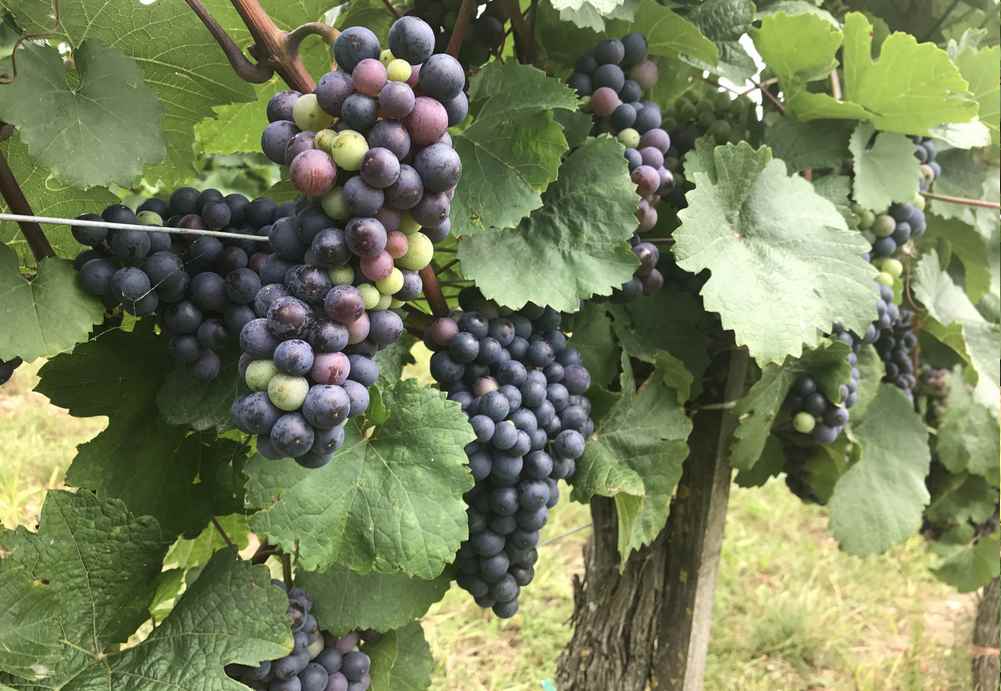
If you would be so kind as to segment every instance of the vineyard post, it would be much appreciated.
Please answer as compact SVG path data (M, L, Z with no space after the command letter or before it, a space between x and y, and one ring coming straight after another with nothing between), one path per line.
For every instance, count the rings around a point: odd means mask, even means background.
M720 403L705 405L694 417L688 457L672 504L667 525L652 543L631 554L621 571L617 545L618 530L614 500L596 497L591 503L593 534L585 553L585 575L575 579L574 633L558 664L557 678L560 688L570 691L595 691L613 688L623 691L641 691L654 684L658 689L693 691L702 688L710 631L713 604L732 472L725 455L736 423L731 404L743 394L749 358L746 348L732 349L724 370L713 374L725 380Z

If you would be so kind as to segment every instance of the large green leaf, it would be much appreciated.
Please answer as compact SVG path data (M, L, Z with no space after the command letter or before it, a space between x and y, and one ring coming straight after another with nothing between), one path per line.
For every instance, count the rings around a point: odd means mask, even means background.
M714 173L696 172L692 175L696 188L685 195L689 206L678 214L683 223L674 233L674 252L680 267L695 273L708 268L712 274L702 291L706 309L720 313L724 328L734 330L737 344L746 345L759 363L780 362L788 355L799 356L804 345L816 345L820 333L828 331L837 320L848 329L861 334L874 317L873 268L861 257L869 247L860 234L849 230L834 205L817 195L810 184L799 176L788 176L782 161L773 160L769 148L753 149L745 142L718 147L713 151Z
M578 98L564 83L533 67L511 62L493 62L477 74L470 82L470 107L476 118L471 126L453 136L453 142L463 162L462 177L453 200L452 217L455 234L469 235L495 228L514 227L531 212L542 205L542 192L556 179L562 155L569 149L562 127L553 119L553 111L576 111Z
M775 156L785 162L791 174L809 168L839 168L842 162L849 157L848 142L850 131L848 123L834 120L802 122L786 117L778 117L764 129L764 143L772 148Z
M849 145L852 154L854 167L853 189L855 201L865 208L882 211L892 203L912 200L918 190L919 164L914 154L914 143L905 135L893 133L877 133L870 123L860 123L852 134Z
M403 573L429 579L439 575L468 534L463 493L473 485L463 446L475 438L458 405L446 399L443 393L424 387L414 380L404 380L380 391L389 418L380 426L366 431L356 422L349 423L347 439L331 463L319 469L303 469L291 460L273 461L258 457L248 463L247 503L261 509L250 521L255 532L289 551L297 549L302 567L316 571L335 563L358 572Z
M514 229L479 234L460 241L458 254L464 274L473 280L486 296L505 306L518 308L530 301L565 311L577 311L581 300L597 295L607 295L632 277L637 261L627 242L635 227L636 192L628 174L621 143L606 137L589 140L568 157L561 168L559 178L543 195L544 205Z
M944 219L932 214L927 214L927 231L922 243L935 242L944 254L950 254L962 264L964 277L963 288L972 302L977 303L989 292L991 285L991 257L988 240L972 226L957 219Z
M993 143L997 146L1001 137L999 130L999 119L1001 119L1001 96L999 96L1001 77L1001 46L996 45L982 48L978 47L968 31L959 42L950 41L948 48L949 53L979 104L979 120L989 129Z
M15 251L0 244L0 324L4 325L0 333L0 361L19 357L29 361L39 357L56 355L87 339L93 325L101 320L104 310L100 301L83 292L78 285L75 271L70 261L58 258L47 258L40 263L37 274L30 282L21 276Z
M613 332L612 325L607 306L600 302L587 302L574 318L572 333L572 346L579 351L590 374L594 385L608 387L616 377L618 370L619 357L617 344Z
M211 382L205 382L194 376L189 367L179 366L167 375L157 394L157 406L163 419L173 425L189 425L198 431L213 428L221 429L230 426L230 408L239 392L239 377L237 355L231 352L223 355L222 366L219 376Z
M687 438L691 431L691 421L686 415L677 388L669 382L663 369L658 368L637 391L627 389L604 417L597 420L595 432L577 466L572 495L574 500L584 502L597 495L613 498L617 509L619 530L618 549L623 564L630 553L653 540L664 526L667 519L671 497L682 473L682 465L688 455Z
M335 565L323 572L299 571L295 582L313 595L315 616L334 634L343 634L353 630L368 630L386 631L403 626L423 616L431 605L441 599L450 586L451 578L447 573L429 581L400 574L359 574Z
M18 76L12 85L0 86L0 118L17 126L30 154L66 182L81 187L114 184L128 185L140 175L145 165L159 162L166 154L160 126L162 106L154 93L146 84L136 63L116 49L106 47L95 41L86 41L74 51L75 84L68 84L66 67L57 47L28 43L17 54Z
M430 687L434 661L420 624L413 623L381 636L376 642L365 645L363 650L371 657L371 691L423 691Z
M936 438L936 450L940 461L952 474L966 472L984 477L996 487L999 483L998 473L999 469L998 462L1001 457L1001 450L999 446L998 419L992 411L975 400L973 392L959 376L952 376L950 380L949 393Z
M931 569L936 577L961 592L973 592L986 585L1001 574L1001 562L998 558L998 553L1001 546L1001 532L996 531L981 538L974 543L962 546L944 545L935 549L942 555L942 561Z
M976 116L978 105L965 80L946 52L931 43L920 43L911 35L899 32L892 33L881 45L878 59L872 59L873 27L862 13L850 12L845 17L843 50L844 100L840 101L825 93L813 93L792 84L787 91L788 112L802 120L827 118L868 120L879 130L911 134L925 134L942 123L967 122Z
M837 26L817 15L809 13L789 14L781 12L769 14L762 19L760 27L752 30L751 34L756 48L770 69L774 71L787 93L800 90L808 82L824 78L837 67L836 53L842 42L843 35Z
M955 149L940 152L935 160L942 166L942 173L935 180L935 191L940 194L975 199L997 200L996 193L993 199L985 191L985 186L997 178L997 166L986 163L977 152ZM986 238L990 238L990 233L981 228L977 221L980 210L966 205L951 203L933 198L930 202L931 211L945 219L957 219L976 227ZM998 214L994 213L992 217L997 218Z
M61 217L74 217L85 212L99 212L118 199L105 188L95 187L85 190L70 186L57 180L50 172L31 157L17 133L0 144L0 149L30 204L33 212L38 215ZM73 256L84 248L73 239L68 226L45 225L44 231L56 253L61 256ZM0 221L0 242L8 245L16 251L21 263L31 262L31 253L17 225L12 222ZM0 211L10 211L4 200L0 198Z
M154 581L168 546L154 519L132 515L119 500L100 500L88 492L49 491L43 506L37 533L19 527L16 532L0 533L0 596L5 605L0 612L0 670L49 688L61 688L80 668L92 663L112 646L125 642L147 616L146 608L153 594Z
M79 665L77 675L61 689L68 691L174 691L178 689L198 689L202 691L238 691L247 688L225 675L224 666L234 663L251 665L288 654L293 646L287 616L287 596L272 584L267 569L238 559L230 549L215 555L170 614L141 644L121 651L109 651L105 656L91 657Z
M924 482L931 462L925 425L903 393L891 384L884 384L860 423L854 427L861 451L860 459L838 481L829 503L831 513L830 529L842 548L849 553L859 555L880 553L916 533L921 527L922 510L930 498Z
M551 0L552 7L558 11L562 20L571 22L579 27L591 29L599 32L605 29L605 18L614 19L630 19L634 10L634 3L629 0Z
M719 58L718 48L693 23L653 0L642 0L636 12L632 27L632 31L641 31L647 38L650 55L675 58L685 57L713 67Z
M156 404L156 395L171 364L162 339L153 332L151 322L142 322L133 332L113 331L77 347L73 352L51 359L42 369L38 390L76 417L109 416L108 428L81 446L67 473L67 483L122 499L132 511L153 515L167 534L200 532L212 513L232 512L240 490L231 463L245 455L242 445L210 435L186 436L185 429L169 425L160 419Z
M788 358L781 365L771 364L763 369L760 377L737 403L733 413L738 420L730 450L730 462L737 470L746 471L752 469L761 457L775 421L790 390L799 376L807 373L816 379L821 390L831 401L838 401L840 386L849 382L851 367L847 359L851 349L844 343L827 341L821 347L809 350L799 359Z
M149 178L161 177L167 182L183 181L193 172L193 127L198 121L213 114L212 106L255 99L253 88L237 76L224 57L219 46L186 3L161 1L150 3L79 0L71 3L61 3L58 27L71 45L78 49L88 40L95 40L118 50L138 63L147 84L155 91L163 105L162 125L167 149L167 161L146 173ZM20 26L31 32L51 32L53 28L51 0L0 0L0 5L11 11ZM206 5L238 42L246 42L247 32L230 6L222 0L209 0Z

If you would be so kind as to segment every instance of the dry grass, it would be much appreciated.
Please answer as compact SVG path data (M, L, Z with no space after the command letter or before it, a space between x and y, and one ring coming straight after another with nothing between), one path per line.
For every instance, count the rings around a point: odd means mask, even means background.
M842 555L826 530L826 519L822 509L801 505L778 481L758 490L734 489L723 554L706 682L710 690L780 691L805 689L869 690L968 689L966 646L973 613L973 597L959 595L934 580L928 572L929 556L917 538L881 557L858 559ZM454 588L425 618L425 628L439 663L432 688L436 691L524 691L541 688L553 675L555 662L570 633L567 623L572 608L571 577L582 570L581 551L589 530L573 531L590 522L586 508L563 500L546 528L536 579L523 594L520 615L503 622L479 610L464 593ZM45 489L58 487L77 445L97 434L107 423L103 418L76 420L32 391L40 363L20 368L11 382L0 388L0 515L5 526L35 525Z

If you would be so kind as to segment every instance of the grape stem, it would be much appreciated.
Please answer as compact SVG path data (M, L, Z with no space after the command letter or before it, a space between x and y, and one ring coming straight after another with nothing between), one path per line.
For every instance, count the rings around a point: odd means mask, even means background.
M830 73L830 79L833 98L837 101L842 101L843 96L840 78L836 68Z
M419 273L423 283L423 291L433 312L436 317L443 317L448 315L449 309L443 294L436 274L432 266L428 265L423 269L421 269ZM464 0L464 3L470 1Z
M265 563L270 556L277 554L278 550L276 546L268 544L267 542L262 542L250 559L253 564L259 565Z
M462 0L452 35L449 41L446 52L453 57L457 58L466 34L471 24L477 5L476 0Z
M929 192L920 192L926 198L961 205L992 209L1001 209L1001 204L987 200L982 200L959 197Z
M297 55L302 42L307 36L314 35L320 36L328 45L332 45L333 43L340 34L338 30L323 22L316 21L304 24L287 33L285 37L285 45L286 49L290 55Z
M24 194L3 152L0 152L0 193L9 208L15 213L28 216L34 216L33 211ZM55 253L39 223L31 221L20 221L18 225L36 262L40 263L44 258L54 257ZM14 131L13 126L5 123L0 123L0 141L7 139Z
M11 74L0 74L0 84L13 84L17 76L17 69L16 62L17 52L21 45L29 41L35 41L39 39L62 37L63 35L59 33L61 25L59 0L53 0L52 5L53 28L51 32L29 33L21 35L10 50ZM0 141L6 137L0 136Z
M283 578L284 583L287 589L291 589L293 583L292 568L291 555L284 553L281 555L281 559Z
M387 10L393 17L398 19L401 16L399 12L392 4L389 0L383 0L383 3Z
M239 550L230 538L214 514L211 518L211 522L214 527L228 547L238 552Z
M189 6L199 18L222 49L231 66L240 78L251 83L262 83L268 81L273 75L274 70L265 65L254 63L247 59L242 50L208 11L200 0L185 0Z
M534 61L534 37L532 31L524 17L521 13L518 0L508 0L508 12L510 16L511 27L515 37L515 43L517 50L519 61L525 64L532 64Z

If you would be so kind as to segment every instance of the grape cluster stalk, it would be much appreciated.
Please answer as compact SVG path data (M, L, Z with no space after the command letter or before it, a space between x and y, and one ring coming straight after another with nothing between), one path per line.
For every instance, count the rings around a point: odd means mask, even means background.
M265 267L266 279L254 299L258 317L245 325L240 334L242 380L249 391L234 403L231 416L239 429L257 436L257 450L268 459L293 458L306 468L322 467L344 442L346 420L364 413L369 405L368 389L380 375L374 354L399 340L405 325L397 310L424 291L420 272L431 264L435 244L449 236L451 201L461 174L461 163L446 129L466 118L465 74L459 62L447 54L434 54L435 32L418 17L404 16L389 29L389 50L383 50L375 34L365 27L348 27L335 41L331 49L339 69L323 75L312 94L287 91L274 95L267 107L268 124L262 134L262 150L272 161L287 166L290 179L302 194L294 213L271 224L268 234L274 253Z
M434 352L430 363L432 376L467 415L477 438L465 448L476 486L466 494L469 536L456 554L457 583L474 597L476 603L505 619L517 613L519 592L533 580L540 533L559 497L558 480L570 481L595 425L590 418L591 404L585 394L592 380L577 350L568 345L566 336L560 329L561 315L552 309L527 306L519 311L501 310L470 288L459 294L462 311L438 319L429 326L424 340Z
M258 691L366 691L371 685L370 667L371 661L368 655L357 649L362 637L355 631L339 637L321 629L320 624L312 613L313 598L298 586L287 589L281 581L272 581L274 586L281 589L288 597L288 615L293 636L293 649L288 655L274 660L266 660L255 666L232 664L226 667L227 675Z
M651 100L643 99L658 82L658 67L649 57L646 37L640 33L632 33L620 39L606 39L579 58L567 83L582 97L589 97L589 106L594 118L593 134L608 133L617 138L626 148L624 152L631 178L641 198L637 210L638 227L629 244L641 264L632 278L615 291L613 299L627 301L643 295L653 294L663 286L664 278L658 267L660 252L655 244L643 240L640 234L653 229L658 223L657 205L662 197L670 193L675 183L672 173L665 165L665 158L671 146L671 138L663 127L660 107Z
M120 308L136 316L156 315L163 334L169 338L169 349L176 362L189 367L196 378L208 382L218 377L222 364L221 353L234 342L244 325L255 317L251 303L262 284L262 272L270 258L268 243L233 237L174 235L159 231L146 231L109 227L74 227L71 231L78 242L88 247L73 260L82 290L103 300L107 310ZM278 205L267 197L250 200L240 194L223 195L218 190L183 187L173 191L168 200L149 198L134 211L123 204L111 204L100 214L83 214L79 219L106 222L220 231L265 237L274 219L293 213L292 205Z

